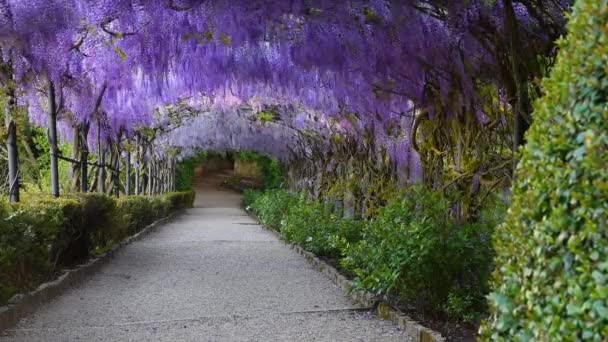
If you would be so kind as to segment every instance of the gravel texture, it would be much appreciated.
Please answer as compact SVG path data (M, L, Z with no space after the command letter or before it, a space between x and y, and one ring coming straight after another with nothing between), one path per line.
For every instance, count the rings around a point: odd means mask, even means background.
M391 323L377 318L355 304L327 278L312 268L306 261L261 227L240 208L241 195L217 187L226 174L198 177L205 180L197 184L197 199L194 208L141 239L123 248L97 273L79 286L71 289L25 319L15 328L0 336L1 341L296 341L406 341L403 333Z

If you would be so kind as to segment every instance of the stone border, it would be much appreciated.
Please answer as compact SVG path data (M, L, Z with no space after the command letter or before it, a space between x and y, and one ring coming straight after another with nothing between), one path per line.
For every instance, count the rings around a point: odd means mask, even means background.
M373 308L377 316L385 320L389 320L398 326L414 342L445 342L446 340L441 334L423 326L386 302L379 299L371 293L359 290L354 291L352 281L340 273L331 265L320 259L314 254L307 251L299 245L286 241L280 233L273 229L265 226L254 213L246 209L250 216L260 223L261 227L270 232L280 240L306 259L315 269L325 275L337 286L350 296L354 301L363 306Z
M183 212L185 210L179 210L164 218L158 220L147 226L137 233L127 238L114 246L108 251L100 255L89 260L84 264L76 266L76 268L67 270L54 280L41 284L37 289L25 294L17 294L10 299L8 304L0 307L0 333L13 327L18 323L20 319L35 312L39 308L72 287L79 285L96 272L110 260L111 260L115 253L124 246L140 239L152 231L157 227L167 222Z

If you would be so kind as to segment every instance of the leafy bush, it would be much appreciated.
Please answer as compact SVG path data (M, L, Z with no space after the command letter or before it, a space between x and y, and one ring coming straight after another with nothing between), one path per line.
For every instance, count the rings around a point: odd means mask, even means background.
M386 206L381 208L377 217L367 221L340 218L329 205L283 190L271 190L264 192L246 192L246 201L263 223L280 231L287 240L301 245L307 250L320 255L343 259L340 263L346 271L355 274L355 282L358 287L395 299L401 299L413 304L419 309L443 312L454 318L470 321L477 320L484 310L487 291L487 280L491 271L493 253L490 238L493 229L503 218L504 206L489 200L487 204L492 210L483 211L478 222L471 224L457 224L450 219L450 202L440 194L422 187L414 187L391 200Z
M43 279L45 275L53 270L54 254L63 247L57 239L61 233L63 221L62 204L72 205L71 201L63 201L54 205L42 206L40 202L34 203L30 209L24 206L17 206L13 209L4 204L1 210L0 233L0 302L4 302L21 288L30 286Z
M363 231L361 242L347 246L344 251L345 256L341 263L343 267L356 275L355 283L360 287L378 294L397 298L411 303L418 309L445 312L457 318L474 321L476 312L482 311L486 289L486 280L491 269L492 252L489 236L496 222L489 219L476 224L459 225L450 220L449 211L449 202L438 193L422 187L413 187L380 209L378 217L368 223Z
M52 277L57 270L83 261L91 255L102 253L128 236L137 232L149 224L173 211L193 206L194 193L190 191L165 194L157 197L130 196L117 199L100 194L70 195L59 198L39 194L35 196L24 194L22 202L10 205L3 201L0 206L0 304L4 302L17 292L31 288Z
M334 257L340 257L340 248L343 244L358 241L360 237L361 224L357 225L357 221L350 219L341 219L337 216L329 205L316 201L307 200L304 196L300 196L297 202L294 203L285 214L281 228L281 232L287 240L301 245L307 250L319 255Z
M268 157L259 153L251 151L243 151L239 153L238 158L245 161L254 161L258 166L261 171L265 189L275 189L279 188L282 184L284 179L283 170L280 164L276 159Z
M191 190L192 191L184 191L168 193L163 197L168 200L170 204L169 211L174 211L189 208L193 206L195 198L195 192Z
M335 257L340 257L342 246L358 241L361 237L363 222L350 219L342 219L338 217L332 207L317 201L308 200L303 194L294 194L285 190L276 189L263 192L249 190L244 193L244 203L252 209L263 223L272 228L280 231L287 240L301 245L307 250L320 255Z
M245 189L243 193L243 203L246 208L248 207L250 208L253 203L262 195L262 192L257 190L249 189Z
M493 292L490 296L491 316L482 326L481 333L484 340L555 341L605 341L608 331L608 108L608 4L605 0L595 1L577 1L569 23L569 34L561 43L557 62L550 76L543 84L545 95L535 104L534 121L528 133L526 145L516 174L511 208L505 222L495 232L496 266L493 276Z
M359 286L379 294L385 294L397 291L400 285L399 281L403 272L416 277L413 283L414 287L402 286L401 290L406 291L408 296L412 294L418 295L419 287L427 287L420 281L431 277L436 272L435 268L440 261L435 251L440 243L441 235L445 235L444 229L448 229L445 224L445 219L448 206L437 194L413 191L409 194L399 197L380 210L378 217L367 226L363 232L363 238L360 243L349 246L345 252L345 258L342 262L343 266L357 275L356 281ZM425 266L435 266L426 270ZM403 270L406 265L409 269Z
M127 197L122 197L117 200L117 209L123 225L129 228L128 235L133 235L151 223L151 221L155 218L156 214L151 204L151 198L146 196L129 196Z
M256 214L265 225L276 230L280 230L281 222L289 209L299 201L298 196L282 189L273 189L265 192L261 195L257 197L255 201L249 205L251 210Z
M176 166L175 182L176 190L179 191L185 191L192 190L193 186L194 173L196 166L202 165L208 158L208 154L206 152L202 152L196 155L178 162Z
M122 222L117 221L116 200L112 197L100 194L88 194L80 196L81 214L79 215L82 219L82 226L78 225L73 227L76 233L85 237L85 248L96 253L102 252L114 243L123 239L128 234L126 225L120 224ZM66 216L70 222L72 216Z

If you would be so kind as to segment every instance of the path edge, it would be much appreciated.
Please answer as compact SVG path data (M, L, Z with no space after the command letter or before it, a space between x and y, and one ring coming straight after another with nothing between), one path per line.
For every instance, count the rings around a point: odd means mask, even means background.
M0 306L0 333L10 329L17 325L21 319L33 313L42 306L65 292L71 288L80 285L107 263L123 247L131 243L140 239L151 232L156 228L168 222L185 211L183 209L174 212L165 217L154 222L144 228L137 233L129 237L112 247L109 251L90 259L83 264L79 265L72 269L65 269L63 273L53 280L42 284L34 290L24 294L17 294L6 305Z
M252 211L245 208L246 212L259 223L261 227L272 234L298 254L304 257L308 263L312 265L315 269L330 279L335 285L341 289L357 303L366 307L374 307L374 313L382 319L390 321L396 325L410 338L412 342L445 342L446 340L440 333L423 326L398 309L394 307L385 301L379 299L371 293L360 290L353 290L354 286L352 281L340 273L331 265L320 259L313 253L307 251L299 245L289 242L277 231L263 224L259 218Z

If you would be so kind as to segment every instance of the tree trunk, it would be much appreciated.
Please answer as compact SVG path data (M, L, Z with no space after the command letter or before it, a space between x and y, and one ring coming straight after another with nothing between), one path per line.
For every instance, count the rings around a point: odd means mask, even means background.
M127 196L131 194L130 190L131 186L131 154L130 150L127 150L126 152L125 173L126 174L125 181L125 195L128 195Z
M155 195L159 195L161 191L160 192L162 180L160 176L160 170L162 161L159 161L155 163L154 174L155 172Z
M164 169L164 191L165 193L169 192L169 171L168 173L169 167L169 162L167 158L165 161L163 171Z
M514 121L513 146L514 152L525 143L524 136L529 127L529 123L527 119L532 112L532 108L528 90L527 75L526 71L521 63L520 46L519 28L517 22L517 18L514 11L512 0L505 0L504 4L505 16L504 24L505 28L505 33L508 37L509 52L511 60L511 65L516 94L516 102L514 108Z
M80 157L80 175L81 179L80 183L81 189L80 189L82 193L84 193L88 192L88 161L88 157L89 153L87 148L87 150L81 150Z
M9 175L9 202L14 203L19 202L20 198L19 189L19 172L18 157L17 138L17 134L16 125L12 118L9 122L7 130L8 135L7 138L7 143Z
M174 157L171 157L169 173L169 184L170 182L169 188L169 192L171 192L175 191L174 186L174 169L175 161Z
M153 161L151 157L148 161L148 180L147 184L148 190L148 195L152 196L153 194L154 182L153 172Z
M169 182L168 163L168 159L165 159L163 165L163 193L167 193L169 190Z
M163 158L159 164L158 168L160 169L158 171L159 175L159 193L161 194L165 193L165 161Z
M80 140L81 136L80 135L80 125L76 123L73 127L74 131L72 146L72 158L77 161L80 157L80 145L81 147ZM80 162L73 164L71 174L72 181L71 188L73 192L78 192L81 188L80 184L81 178L80 174L81 170Z
M121 162L120 157L120 150L117 144L116 149L115 163L114 178L114 193L116 198L119 198L120 188L120 166Z
M7 97L5 107L5 121L7 132L7 138L6 143L8 155L8 160L9 202L14 203L19 202L20 198L19 190L19 165L17 141L17 131L15 122L12 115L15 108L14 85L12 79L9 79L6 86L7 88Z
M89 154L88 143L88 135L90 127L89 121L86 121L80 125L80 156L81 178L81 191L85 194L88 190L88 158ZM108 85L104 83L101 90L99 95L98 95L92 115L100 115L99 111L102 101L104 95Z
M98 187L98 181L99 177L98 176L99 172L99 168L97 166L93 166L92 170L91 170L93 175L92 179L92 183L90 187L90 190L93 191L97 191Z
M163 180L164 182L163 175L163 161L162 159L158 162L157 167L157 175L158 179L157 188L157 194L162 194L163 192L163 187L164 185Z
M57 129L56 127L57 117L57 110L55 94L55 88L53 82L49 81L48 97L49 105L49 120L48 137L50 148L51 176L51 191L53 196L59 197L59 186L58 163Z
M7 66L6 75L7 78L5 86L6 91L5 114L5 126L7 130L7 138L6 143L8 155L8 167L9 201L12 203L19 202L20 198L19 190L19 163L17 141L17 133L16 124L14 120L13 115L15 108L15 84L13 79L12 66L10 61L4 66Z
M159 190L160 181L159 172L159 161L155 161L153 168L154 180L154 195L158 195L160 191Z
M87 138L88 140L89 125L87 122L86 124L82 124L79 133L81 135L80 142L80 175L81 179L80 183L81 187L81 192L85 193L88 192L88 158L89 152Z
M137 134L136 139L136 147L135 168L135 195L139 195L141 186L140 184L141 182L140 176L141 172L141 141L140 136L141 135Z
M98 123L98 137L97 135L98 143L98 154L99 174L98 187L98 191L105 194L106 190L105 181L106 177L105 164L105 154L104 145L102 144L101 133L101 123Z

